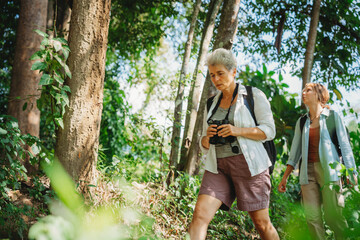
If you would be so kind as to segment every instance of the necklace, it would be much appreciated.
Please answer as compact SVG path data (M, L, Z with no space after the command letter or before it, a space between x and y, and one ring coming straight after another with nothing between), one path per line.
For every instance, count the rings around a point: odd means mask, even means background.
M312 120L310 117L310 124L312 124L314 122L312 121L316 119L321 115L317 115L319 116L315 116Z

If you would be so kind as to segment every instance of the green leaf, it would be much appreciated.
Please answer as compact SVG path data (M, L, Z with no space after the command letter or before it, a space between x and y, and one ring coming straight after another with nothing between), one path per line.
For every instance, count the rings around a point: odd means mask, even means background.
M31 146L32 151L34 155L36 155L40 153L40 148L35 144Z
M37 60L42 58L42 51L38 51L34 53L30 58L30 60Z
M66 75L70 78L72 78L72 76L69 68L66 64L64 67Z
M50 36L48 34L37 29L33 31L37 32L36 33L45 38L48 38Z
M7 131L4 129L0 127L0 134L2 135L7 134Z
M63 48L62 50L65 60L67 60L69 55L69 51L67 49Z
M58 55L54 55L54 57L57 61L57 63L58 61L60 65L64 67L64 65L66 65Z
M25 102L22 108L23 111L25 111L27 107L28 103L26 102Z
M47 175L50 179L51 185L54 190L61 201L72 213L78 216L83 216L84 212L83 203L82 199L75 189L75 185L71 178L68 174L64 169L59 161L55 159L51 165L44 165L44 169Z
M63 91L66 91L71 93L70 87L66 85L65 84L62 88Z
M68 43L66 39L62 38L54 38L54 40L58 41L63 44L67 45Z
M281 73L279 73L279 81L281 82L283 79L283 77Z
M46 46L50 45L50 43L49 39L45 38L44 38L41 43L41 46Z
M55 49L56 52L60 51L62 48L62 46L60 42L54 39L53 40L53 45Z
M64 126L63 123L63 119L61 118L56 118L54 119L56 123L56 124L62 128L63 130Z
M36 62L32 65L31 70L42 70L46 69L47 65L46 63L42 62L38 62L40 61Z
M61 94L57 94L55 95L56 103L57 104L61 104L62 95Z
M52 83L52 80L49 74L43 74L40 80L39 85L48 85Z
M337 98L337 99L341 101L342 100L342 96L341 92L337 89L333 89L333 91L335 94Z
M66 105L69 105L69 99L66 93L67 92L62 92L61 95L62 93L62 98Z
M56 75L55 74L54 78L58 83L63 84L64 82L64 81L60 76Z

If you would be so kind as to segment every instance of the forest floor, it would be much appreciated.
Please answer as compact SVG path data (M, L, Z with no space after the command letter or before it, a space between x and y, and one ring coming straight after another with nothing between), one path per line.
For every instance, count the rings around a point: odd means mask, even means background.
M185 207L178 203L178 198L167 187L160 183L141 183L133 182L129 184L105 180L104 178L100 177L96 185L92 190L90 195L85 199L86 205L95 210L98 207L106 205L112 206L115 204L126 205L130 205L149 217L154 221L152 227L154 234L160 239L186 239L186 235L192 215L193 206ZM7 193L12 202L13 206L18 208L18 215L5 219L5 224L0 227L0 239L27 239L29 227L36 223L40 218L50 214L49 207L42 196L33 195L34 181L30 180L21 182L21 190L11 191ZM234 223L228 222L224 228L230 228L236 235L236 231L247 239L259 239L257 234L251 233L243 233L244 229ZM43 176L35 182L41 181L44 187L39 194L48 195L51 190L49 179ZM214 232L216 237L209 236L207 239L227 239L226 236L218 238L218 230L216 225L209 225L210 231ZM133 197L128 198L124 195L133 195ZM237 239L236 237L231 239Z

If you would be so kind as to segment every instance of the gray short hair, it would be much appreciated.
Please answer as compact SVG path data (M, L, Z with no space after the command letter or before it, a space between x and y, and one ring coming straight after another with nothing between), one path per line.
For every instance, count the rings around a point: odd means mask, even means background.
M231 51L223 48L218 48L208 55L207 58L206 64L207 66L212 65L220 64L225 66L229 71L233 70L237 66L237 62L235 57Z

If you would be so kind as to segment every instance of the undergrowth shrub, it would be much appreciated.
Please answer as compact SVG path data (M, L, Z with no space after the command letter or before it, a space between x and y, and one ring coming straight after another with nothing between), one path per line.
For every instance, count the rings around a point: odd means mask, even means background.
M10 116L2 115L0 117L0 171L0 231L9 237L18 237L23 238L28 228L30 223L29 219L35 219L40 212L47 213L47 208L46 203L52 192L46 188L39 178L41 176L32 176L29 178L26 169L19 159L29 159L30 164L38 164L41 160L46 160L46 154L41 152L41 148L39 139L28 134L24 135L21 133L16 119ZM30 197L31 203L20 202L23 196ZM30 146L31 151L29 151L27 146ZM35 205L35 201L41 203Z

